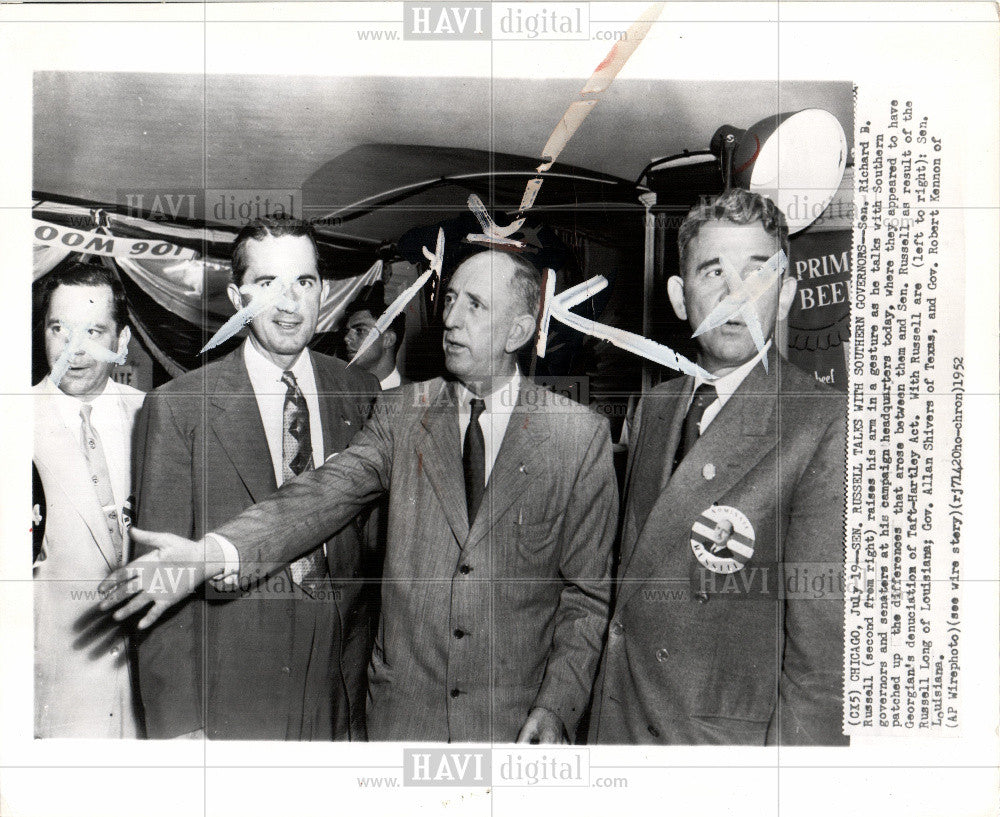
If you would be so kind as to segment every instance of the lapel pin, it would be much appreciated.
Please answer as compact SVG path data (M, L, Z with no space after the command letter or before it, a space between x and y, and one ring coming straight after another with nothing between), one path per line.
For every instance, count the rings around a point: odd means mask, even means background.
M526 467L523 463L519 465L519 469L520 473L524 474L528 473Z
M702 473L705 480L713 480L716 476L716 466L712 463L706 463L703 468Z

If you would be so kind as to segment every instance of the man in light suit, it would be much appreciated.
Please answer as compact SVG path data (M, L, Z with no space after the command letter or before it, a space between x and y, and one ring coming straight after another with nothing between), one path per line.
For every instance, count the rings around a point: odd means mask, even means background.
M41 310L49 374L33 388L35 412L33 461L45 498L44 536L33 564L35 628L35 733L37 737L135 738L141 730L134 706L125 634L93 615L94 584L120 566L127 557L127 500L129 495L131 434L143 393L110 379L113 363L96 357L86 348L89 343L111 353L123 353L128 347L127 306L121 282L104 267L79 263L49 274L41 285Z
M756 348L742 314L698 337L700 366L716 376L711 382L688 376L668 381L643 397L632 434L617 597L602 669L602 692L592 720L591 739L604 743L733 744L841 744L843 600L840 582L844 555L845 397L813 380L777 355L772 341L776 320L786 318L797 284L786 271L755 304L767 343L763 353ZM789 252L786 219L770 200L739 189L693 209L679 231L681 274L668 280L668 293L677 314L696 328L735 286L779 251ZM802 593L791 580L807 574L832 577L825 594Z
M193 582L224 571L228 546L238 551L237 566L241 580L263 575L273 563L286 561L388 491L390 508L380 624L370 667L368 726L370 739L387 740L555 742L571 738L591 693L608 616L610 553L618 515L608 421L525 380L517 370L515 352L534 336L539 298L539 273L524 261L500 252L481 252L462 263L451 278L444 301L444 349L450 378L418 383L383 394L370 421L347 450L197 542L142 531L135 535L159 550L112 576L102 587L114 590L103 605L121 619L152 604L139 625L148 625L183 592L153 590L147 580L161 561L193 562Z
M253 318L248 338L234 353L174 380L149 394L140 415L137 438L136 497L137 522L150 527L196 538L274 492L280 484L344 449L366 418L378 386L371 375L306 349L316 328L324 284L319 275L318 251L311 227L299 221L262 219L248 223L233 242L230 297L236 310L246 305L255 290L285 286L285 297ZM372 642L359 573L360 525L350 520L311 539L305 558L262 583L248 581L228 591L212 588L181 606L139 642L139 678L149 737L298 740L364 739L365 674Z

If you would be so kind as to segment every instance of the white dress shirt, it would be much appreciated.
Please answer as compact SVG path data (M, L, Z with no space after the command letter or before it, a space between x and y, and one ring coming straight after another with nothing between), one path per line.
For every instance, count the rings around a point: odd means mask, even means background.
M483 396L485 409L478 419L484 435L485 451L485 479L487 483L508 426L510 418L516 406L522 379L520 372L516 370L513 377L489 394ZM471 416L471 400L477 396L460 383L456 383L456 394L458 401L460 439L463 447Z
M280 487L283 481L283 458L284 406L288 388L281 381L284 370L263 355L249 339L244 343L244 359L258 406L270 453L276 484ZM320 410L314 371L308 350L304 349L290 369L305 399L309 414L313 468L322 464L324 451Z
M123 408L120 394L114 382L109 378L103 391L89 402L92 407L91 424L100 438L107 462L113 496L121 525L122 508L129 497L132 418ZM82 426L81 409L84 404L79 398L66 394L53 385L52 394L59 417L79 443L82 452Z
M718 395L717 399L707 407L699 424L699 436L703 434L753 368L758 365L762 357L766 356L772 342L768 340L761 351L750 360L743 364L738 368L712 381L705 380L699 376L695 376L694 390L704 383L709 383L714 386ZM687 406L693 401L693 392Z
M380 380L380 389L383 391L399 386L402 382L401 374L395 366L391 373L384 378Z

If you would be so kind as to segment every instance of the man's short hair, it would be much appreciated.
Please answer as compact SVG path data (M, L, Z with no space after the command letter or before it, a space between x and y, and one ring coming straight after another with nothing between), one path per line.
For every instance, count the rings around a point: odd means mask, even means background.
M126 326L128 318L128 304L124 286L116 274L105 266L77 261L52 271L42 278L38 298L38 309L43 321L47 319L48 312L53 294L59 286L108 286L111 290L113 298L113 309L112 316L115 323L115 331L120 332Z
M345 323L353 315L362 311L368 311L375 321L386 311L387 307L382 297L375 295L361 295L350 302L344 311ZM405 331L405 312L402 312L393 319L388 330L395 333L394 353L398 353L404 339Z
M233 282L240 287L248 267L247 244L253 240L260 241L267 237L277 237L287 236L308 238L312 247L318 271L320 266L320 256L315 231L310 222L292 218L270 217L261 217L251 221L240 230L233 242L231 252L231 265Z
M516 301L515 308L521 310L518 314L526 314L537 319L541 297L541 274L535 266L521 255L496 249L491 249L473 253L462 260L460 265L482 254L488 254L505 257L511 262L512 286Z
M690 242L697 236L702 226L709 221L728 221L737 225L743 225L760 222L766 233L777 238L785 256L789 255L789 233L786 217L770 198L739 188L733 188L723 194L712 197L706 197L688 213L679 229L678 238L680 269L682 277L686 274L687 253Z

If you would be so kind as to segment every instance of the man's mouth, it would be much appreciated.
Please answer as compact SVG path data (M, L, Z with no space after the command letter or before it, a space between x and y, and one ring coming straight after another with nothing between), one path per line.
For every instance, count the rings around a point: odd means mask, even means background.
M467 348L464 344L459 343L446 337L444 340L445 351L451 353L457 353Z
M287 331L293 330L297 328L301 325L302 319L292 320L274 319L274 323L280 328Z

